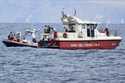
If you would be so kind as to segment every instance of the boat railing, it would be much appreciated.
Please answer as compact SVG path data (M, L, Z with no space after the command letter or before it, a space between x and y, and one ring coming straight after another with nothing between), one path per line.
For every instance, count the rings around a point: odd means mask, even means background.
M118 36L119 34L117 30L110 30L110 35L113 36Z

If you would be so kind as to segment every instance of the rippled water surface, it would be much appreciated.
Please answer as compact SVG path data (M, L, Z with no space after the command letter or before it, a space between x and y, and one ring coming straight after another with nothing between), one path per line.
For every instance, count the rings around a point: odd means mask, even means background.
M51 49L41 49L26 47L5 47L0 41L0 79L0 83L125 83L125 32L125 25L110 25L111 29L114 29L118 31L119 35L123 37L123 39L118 48L111 50L71 50ZM7 36L10 31L21 31L27 28L32 27L39 28L43 25L41 24L0 24L0 40L1 41ZM55 25L57 28L62 26L59 25Z

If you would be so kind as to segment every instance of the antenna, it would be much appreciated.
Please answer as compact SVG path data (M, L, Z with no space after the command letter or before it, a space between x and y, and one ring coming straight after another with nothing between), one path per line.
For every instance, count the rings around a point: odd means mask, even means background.
M74 16L76 16L76 9L74 9Z
M61 12L63 17L65 16L64 11L64 7L62 12L61 10Z

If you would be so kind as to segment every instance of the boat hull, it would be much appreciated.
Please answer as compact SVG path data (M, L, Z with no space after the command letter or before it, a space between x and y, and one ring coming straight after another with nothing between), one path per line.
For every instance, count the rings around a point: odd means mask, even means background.
M68 49L113 49L117 47L117 45L118 47L121 40L78 40L80 41L76 40L74 41L70 40L72 41L66 40L68 41L60 40L56 40L51 42L55 42L51 45L46 46L48 47L42 46L39 48L53 48ZM30 44L24 43L22 43L10 40L4 40L3 43L8 47L33 47L37 48L39 46ZM51 41L48 43L49 44Z
M37 48L37 45L33 45L26 43L17 42L12 40L3 40L2 42L8 47L32 47Z
M56 41L57 46L62 49L113 49L117 47L117 45L118 47L121 40L90 40L86 41L88 40L84 41L86 40L76 41L68 41L70 40L66 41L64 41L58 40L60 41Z

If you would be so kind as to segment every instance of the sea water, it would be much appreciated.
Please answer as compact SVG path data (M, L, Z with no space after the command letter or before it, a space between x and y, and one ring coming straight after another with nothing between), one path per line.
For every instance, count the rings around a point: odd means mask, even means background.
M120 42L120 46L115 49L109 50L95 50L97 49L91 50L72 50L52 49L39 48L21 47L6 47L2 42L3 39L5 39L10 31L14 32L19 31L23 31L28 28L35 28L38 30L42 30L44 25L44 24L39 23L35 24L17 23L2 23L4 24L0 24L0 83L125 83L125 25L116 24L114 25L109 25L110 29L116 30L118 33L123 39L121 43ZM56 30L63 30L61 25L59 24L49 24L56 28Z

